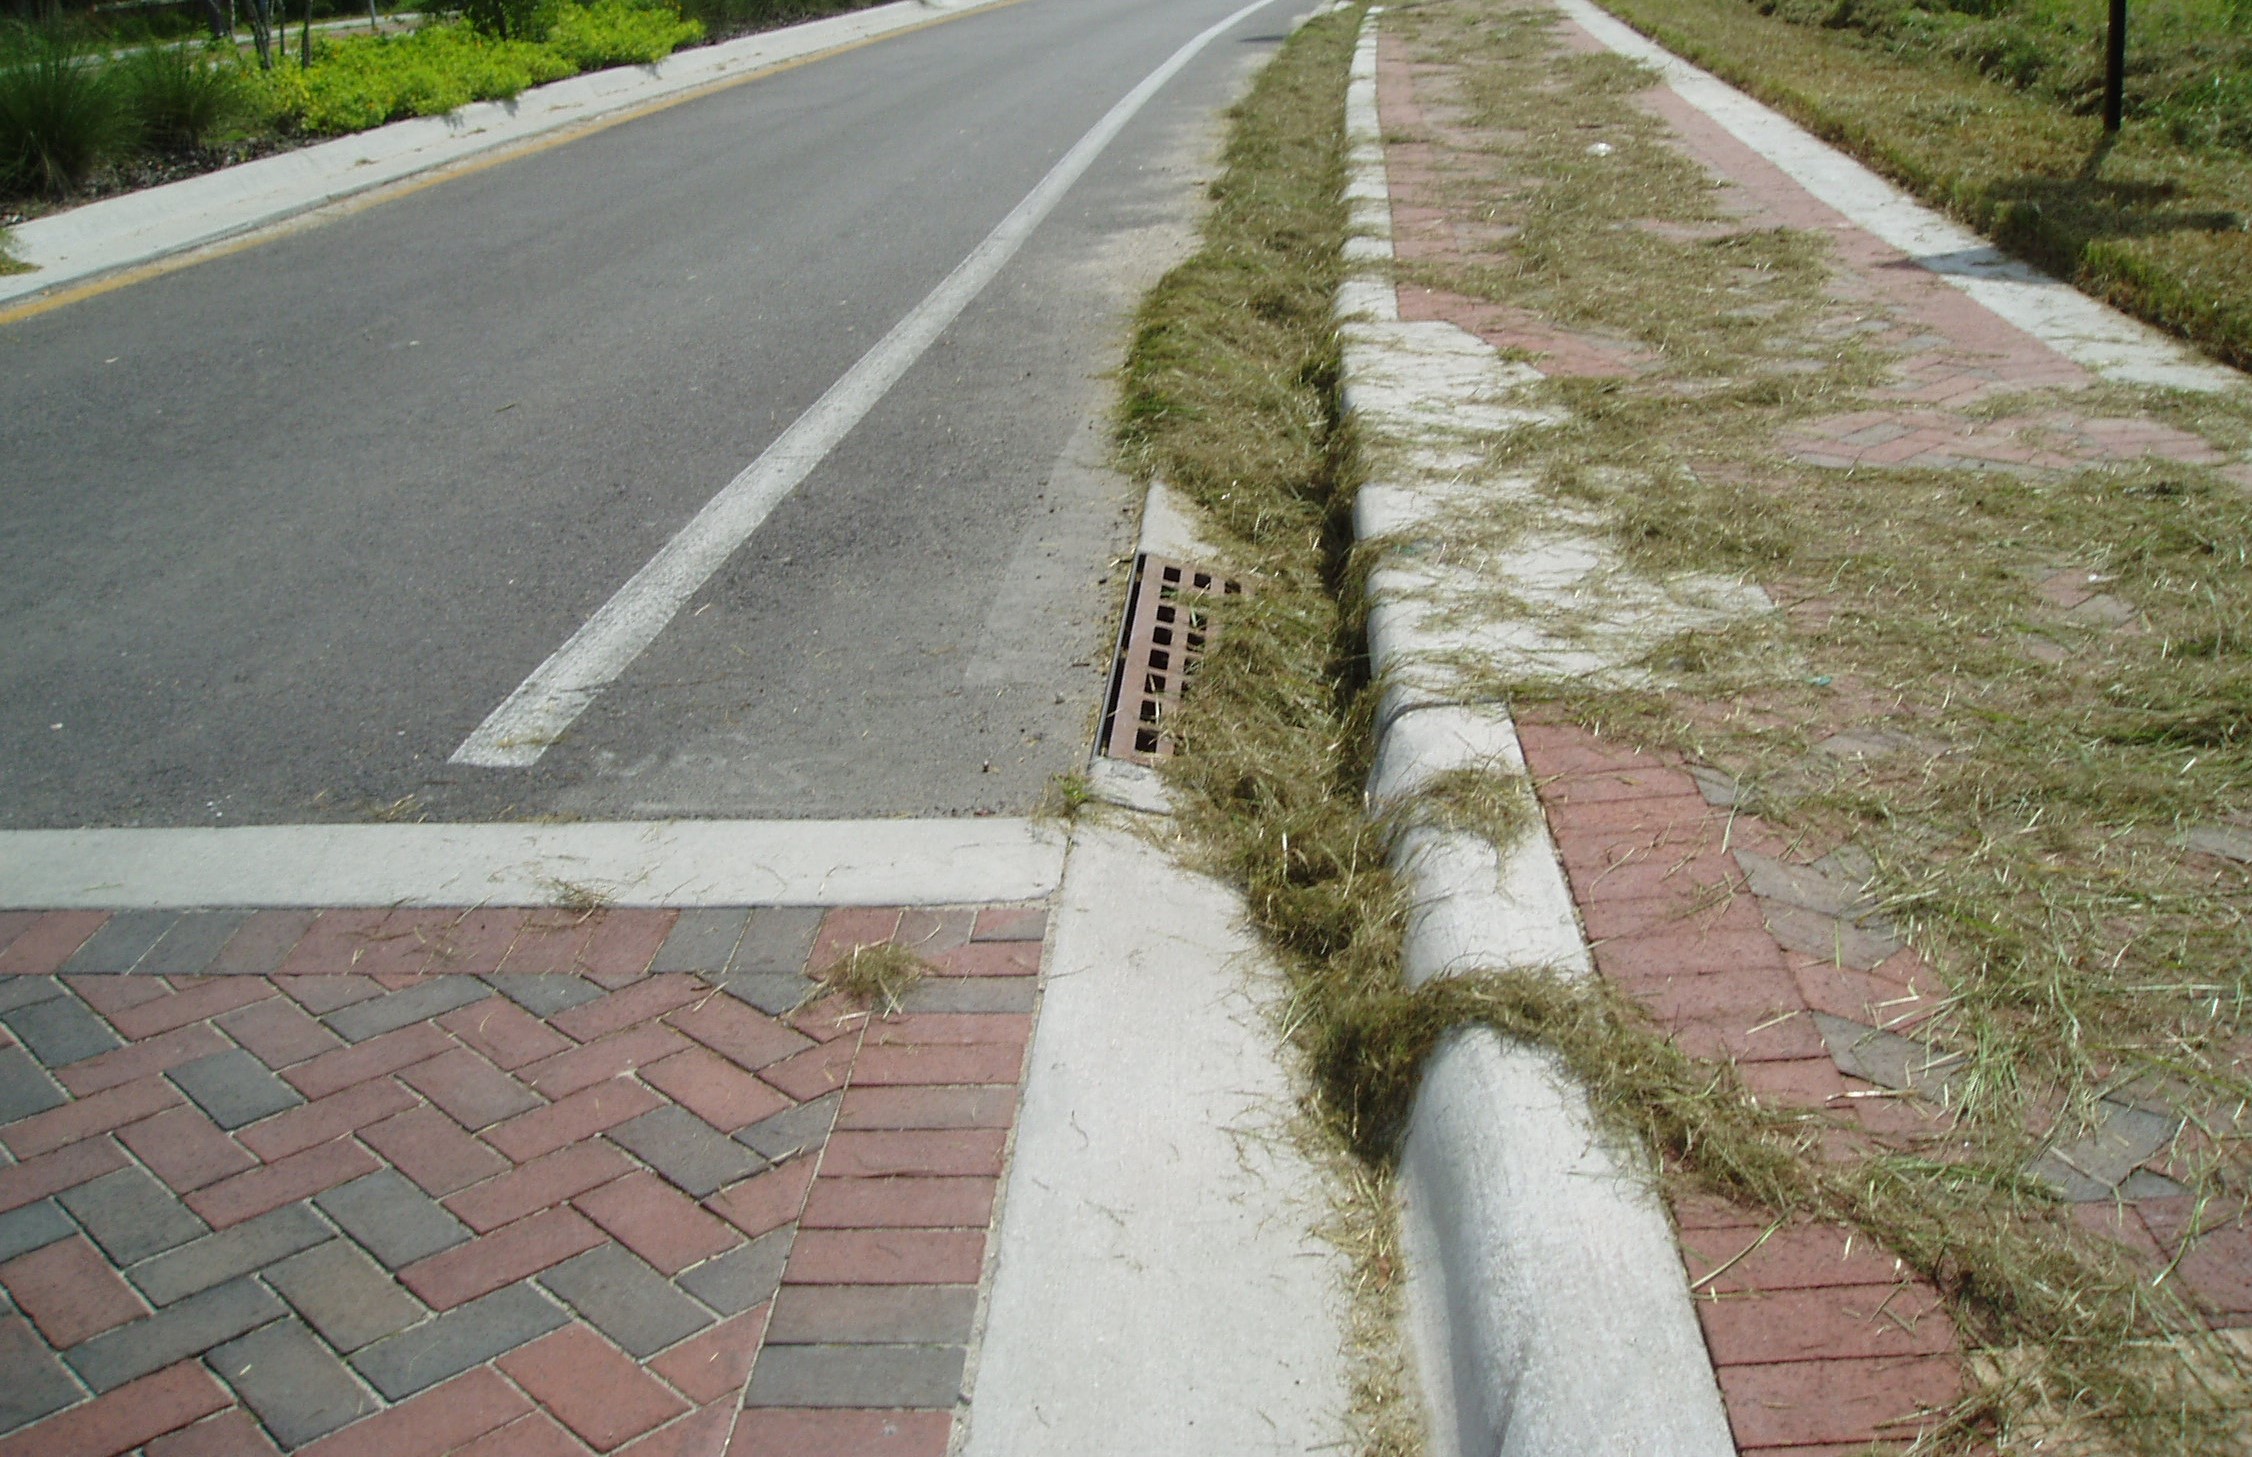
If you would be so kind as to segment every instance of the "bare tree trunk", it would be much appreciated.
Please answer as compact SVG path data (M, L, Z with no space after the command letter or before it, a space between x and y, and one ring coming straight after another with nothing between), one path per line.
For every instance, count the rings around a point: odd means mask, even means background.
M271 0L248 0L247 11L254 46L262 70L272 70L274 63L273 49Z

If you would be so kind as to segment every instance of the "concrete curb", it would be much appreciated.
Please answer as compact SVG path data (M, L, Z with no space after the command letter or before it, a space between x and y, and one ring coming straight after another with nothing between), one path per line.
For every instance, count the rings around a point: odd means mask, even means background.
M1426 1065L1400 1165L1410 1318L1427 1405L1431 1451L1445 1455L1598 1452L1624 1457L1733 1457L1735 1449L1671 1228L1645 1169L1598 1134L1585 1096L1553 1056L1482 1029L1452 1035ZM1495 402L1523 380L1452 325L1401 324L1391 281L1390 213L1376 100L1376 8L1370 9L1355 55L1347 106L1352 236L1344 254L1358 274L1339 290L1347 407L1375 436L1413 443L1437 435L1441 450L1406 451L1393 479L1365 486L1354 516L1360 540L1379 540L1413 516L1412 502L1444 488L1444 439L1525 427L1532 419ZM1505 848L1472 833L1412 823L1392 847L1392 863L1411 893L1402 968L1411 986L1463 970L1533 965L1584 978L1593 966L1546 826L1537 824ZM1371 666L1387 686L1369 795L1372 812L1398 811L1441 774L1464 769L1525 773L1522 752L1505 706L1451 701L1434 662L1477 645L1437 623L1409 595L1413 571L1381 561L1369 580ZM1418 376L1431 384L1429 399L1401 399Z
M654 65L601 70L528 90L512 101L475 103L444 116L406 120L256 161L89 204L13 228L14 254L37 271L0 278L0 304L223 242L432 170L671 99L1011 0L897 0L888 4L681 52Z

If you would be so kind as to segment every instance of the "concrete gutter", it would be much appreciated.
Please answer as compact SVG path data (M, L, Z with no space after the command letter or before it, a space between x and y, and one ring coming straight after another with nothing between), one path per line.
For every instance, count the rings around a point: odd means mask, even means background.
M1552 1055L1481 1029L1452 1035L1426 1065L1400 1167L1410 1319L1427 1406L1430 1451L1447 1457L1584 1452L1616 1457L1733 1457L1735 1450L1673 1233L1642 1160L1599 1134L1584 1094ZM1353 275L1339 291L1346 405L1361 425L1380 473L1355 500L1355 532L1362 541L1394 540L1434 513L1483 438L1542 421L1507 399L1533 376L1450 323L1400 321L1391 271L1390 210L1376 100L1377 9L1370 10L1355 54L1347 106ZM1544 825L1501 847L1473 833L1414 824L1412 814L1391 853L1411 899L1402 968L1411 986L1460 971L1538 966L1575 979L1593 974L1568 887ZM1451 694L1447 662L1492 646L1433 610L1430 572L1405 551L1381 556L1369 584L1371 665L1386 686L1369 797L1372 813L1396 812L1447 771L1526 772L1507 708Z
M15 256L36 271L0 278L0 304L220 243L442 167L729 83L1012 0L898 0L884 5L680 52L654 65L608 68L527 90L512 101L473 103L442 117L412 119L73 209L12 228Z

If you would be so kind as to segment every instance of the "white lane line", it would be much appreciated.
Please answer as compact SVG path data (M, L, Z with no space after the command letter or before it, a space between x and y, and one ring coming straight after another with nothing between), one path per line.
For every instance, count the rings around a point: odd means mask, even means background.
M678 821L542 824L295 825L216 828L0 831L0 909L113 909L359 905L577 904L589 896L624 906L952 904L1042 899L1059 885L1066 846L1061 832L1021 819L992 817L951 820L799 821Z
M1104 149L1162 87L1215 39L1274 0L1253 0L1184 44L1112 107L1062 158L970 254L751 464L735 477L564 644L491 713L450 758L453 763L490 767L529 767L648 646L690 598L891 388L1005 265Z

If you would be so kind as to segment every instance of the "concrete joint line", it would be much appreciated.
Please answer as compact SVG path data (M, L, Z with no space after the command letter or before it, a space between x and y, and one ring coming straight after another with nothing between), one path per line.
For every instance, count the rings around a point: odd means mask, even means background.
M1426 1064L1401 1161L1409 1310L1435 1453L1475 1457L1595 1451L1625 1457L1731 1457L1735 1450L1669 1224L1641 1161L1599 1134L1584 1094L1552 1055L1477 1028L1452 1035ZM1493 403L1526 377L1499 372L1488 348L1482 373L1460 343L1424 338L1398 319L1376 90L1378 7L1370 9L1352 64L1347 106L1354 230L1345 256L1359 271L1339 290L1348 407L1377 434L1409 441L1537 425L1538 418ZM1576 979L1593 968L1553 843L1539 823L1504 847L1473 833L1408 822L1391 851L1411 898L1402 969L1411 986L1465 970L1542 967ZM1397 812L1444 773L1462 770L1524 774L1524 758L1505 706L1461 701L1416 664L1466 647L1403 600L1410 574L1381 567L1371 578L1371 665L1387 682L1368 797L1372 813ZM1401 504L1370 492L1412 495L1437 483L1398 479L1365 487L1354 517L1360 539L1377 539ZM1418 381L1438 399L1412 398Z
M529 89L512 101L472 103L444 116L408 119L290 152L71 209L12 229L17 255L37 271L0 279L0 304L218 244L437 169L654 104L1013 0L898 0L888 4L676 53L655 65L615 67Z
M479 725L451 757L451 763L517 769L535 764L608 685L641 654L688 601L874 407L998 274L1112 141L1158 92L1213 41L1274 0L1252 0L1186 42L1107 111L965 258L754 460L730 481L592 616Z
M560 824L291 825L219 828L0 831L0 909L526 905L603 903L623 906L866 905L991 903L1045 899L1061 882L1065 845L1062 834L1029 820L996 817L946 820L798 821L674 821Z
M1613 52L1650 65L1677 95L1790 176L1822 203L1962 291L1997 316L2101 377L2118 382L2213 393L2242 388L2243 377L2156 330L2003 253L1978 235L1911 199L1873 172L1766 106L1666 50L1588 0L1554 0L1561 11Z

